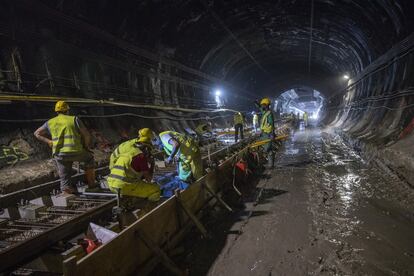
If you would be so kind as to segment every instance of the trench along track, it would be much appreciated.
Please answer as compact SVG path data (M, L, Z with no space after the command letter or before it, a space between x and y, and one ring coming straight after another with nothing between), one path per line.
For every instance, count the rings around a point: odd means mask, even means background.
M38 256L48 248L57 242L75 236L85 230L90 222L104 217L108 220L112 209L116 204L116 200L111 193L107 196L82 194L65 199L60 199L50 193L59 188L59 181L52 181L0 197L0 208L4 208L11 218L0 219L0 257L1 261L0 272L10 270L17 267ZM201 148L204 163L223 162L227 154L237 151L238 145L244 143L232 144L218 141L214 141ZM157 169L154 175L161 175L175 171L175 166ZM97 168L97 174L102 176L110 173L107 167ZM72 177L79 181L83 176L83 174L78 174ZM220 140L230 140L233 136L222 136ZM55 206L57 201L61 201L57 205L68 205L66 206ZM28 200L35 203L27 204ZM22 201L26 203L19 206Z

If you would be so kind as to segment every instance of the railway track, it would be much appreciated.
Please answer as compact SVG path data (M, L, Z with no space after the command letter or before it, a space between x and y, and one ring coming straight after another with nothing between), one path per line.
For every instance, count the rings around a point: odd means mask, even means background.
M112 214L111 210L118 202L112 193L104 194L82 193L78 195L63 196L53 194L59 187L59 180L49 182L2 196L0 198L0 206L3 218L0 218L0 272L11 271L32 260L59 241L70 239L83 232L90 222L102 219L109 221ZM206 164L219 163L223 161L226 156L238 148L238 144L227 143L231 136L222 136L219 140L211 142L201 148L203 159ZM175 171L175 166L156 169L155 175L162 175ZM97 175L104 176L110 172L107 167L97 168ZM74 180L80 180L84 174L80 173L73 176Z

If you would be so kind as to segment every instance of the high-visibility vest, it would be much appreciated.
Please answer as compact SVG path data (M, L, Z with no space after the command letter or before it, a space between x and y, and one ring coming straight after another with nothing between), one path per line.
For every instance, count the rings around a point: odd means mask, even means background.
M256 114L254 114L253 117L253 124L256 125L258 124L259 120L259 116Z
M186 158L184 157L193 154L191 153L197 152L199 151L199 147L198 147L196 142L191 138L184 135L180 133L172 131L166 131L161 133L160 132L159 136L164 148L164 151L169 155L172 153L173 149L173 145L169 144L168 142L170 138L170 136L176 139L180 144L179 155L180 153L180 158Z
M234 122L235 126L237 124L243 124L243 116L240 114L235 114L233 120L234 118Z
M113 152L110 157L110 163L109 168L111 169L113 165L114 165L118 158L121 154L129 154L133 156L137 155L139 150L136 144L138 140L137 138L133 138L135 139L131 139L120 144Z
M61 153L78 153L82 152L84 148L83 146L80 132L75 123L75 116L71 116L63 114L59 114L59 115L53 118L48 121L48 125L51 135L53 144L52 149L53 155Z
M108 185L112 188L122 188L124 185L133 184L141 180L142 176L142 172L137 172L133 169L131 165L133 157L143 152L137 148L137 152L135 155L127 154L120 154L117 159L114 165L111 169L110 173L107 179Z
M268 117L271 116L272 116L272 112L269 110L265 112L262 117L261 122L260 128L262 132L267 133L271 133L273 131L274 127L274 126L269 123L268 122Z
M207 132L208 132L209 125L207 124L201 124L197 126L195 130L196 133L199 134L203 134Z

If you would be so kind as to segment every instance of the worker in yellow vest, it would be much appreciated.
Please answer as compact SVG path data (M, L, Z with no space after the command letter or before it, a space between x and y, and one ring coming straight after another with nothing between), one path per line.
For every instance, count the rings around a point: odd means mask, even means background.
M93 155L90 149L91 145L91 136L81 120L77 117L69 115L69 105L64 101L58 101L55 105L55 112L57 112L57 116L49 120L36 130L34 134L37 139L49 145L52 149L52 155L56 163L58 172L60 179L60 187L62 192L67 193L77 193L76 185L71 181L73 162L77 161L84 165L85 171L85 175L86 181L90 190L97 188L95 177L95 164Z
M244 122L244 118L241 112L237 112L234 116L233 118L234 122L235 136L235 142L237 143L239 134L240 132L240 139L243 140L244 138L243 128Z
M172 131L166 131L159 134L159 146L167 153L168 157L166 160L167 163L171 163L178 155L178 160L179 164L178 169L178 177L183 181L188 182L192 182L199 179L203 176L203 165L202 161L201 154L198 144L192 138L180 133Z
M259 116L257 112L253 112L253 128L255 133L257 133L257 132L259 125Z
M212 131L211 123L200 123L195 129L196 134L200 137L201 137L205 134L210 133L211 135Z
M256 101L256 104L259 108L261 112L260 131L260 135L262 140L270 139L272 140L264 145L265 152L267 153L268 163L267 168L274 168L274 160L275 158L273 149L273 145L272 141L273 141L275 137L274 128L274 117L272 112L270 108L271 102L270 98L263 98L258 104Z
M308 113L305 111L303 115L304 127L306 128L308 125Z
M109 167L110 171L118 158L122 154L133 154L139 151L139 150L147 152L148 151L150 155L152 147L151 140L153 136L151 129L147 128L143 128L138 131L138 138L134 138L124 142L119 145L112 153L110 157ZM153 158L151 161L153 164Z
M116 148L111 157L112 164L110 173L108 177L108 185L111 191L115 193L119 193L123 196L127 196L147 199L151 201L158 201L160 197L160 187L155 183L151 183L152 179L154 167L153 157L151 153L152 145L151 145L153 136L151 130L147 128L144 128L139 131L139 135L138 139L133 139L125 142Z

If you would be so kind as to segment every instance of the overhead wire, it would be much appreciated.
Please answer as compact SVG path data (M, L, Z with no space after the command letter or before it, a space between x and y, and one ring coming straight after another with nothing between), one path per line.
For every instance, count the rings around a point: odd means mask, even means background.
M206 116L202 117L192 118L178 118L167 116L149 116L132 113L117 113L119 114L97 115L78 115L75 117L84 118L112 118L129 116L142 118L147 119L162 119L176 121L195 121L206 120ZM44 122L49 120L50 118L22 119L1 119L0 117L0 122L11 123L23 123L40 122ZM208 117L208 119L212 120L216 119L229 117L233 115L220 115L222 116Z
M22 101L45 102L54 102L59 100L63 100L69 103L90 104L107 105L128 107L139 108L162 110L177 111L193 113L200 113L202 112L209 113L228 112L226 111L237 113L238 111L231 109L222 108L220 109L195 109L178 107L168 106L162 106L150 104L131 103L125 102L106 100L101 99L101 100L81 98L60 97L52 96L37 96L15 95L0 95L0 101Z

